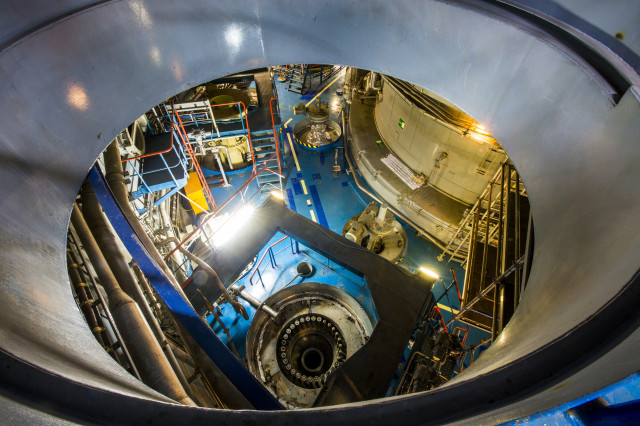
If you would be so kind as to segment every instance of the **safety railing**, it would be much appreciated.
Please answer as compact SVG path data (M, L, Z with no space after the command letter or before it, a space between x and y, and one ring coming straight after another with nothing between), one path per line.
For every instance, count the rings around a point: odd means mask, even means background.
M170 251L164 258L166 260L182 246L200 236L206 224L224 209L231 204L231 203L236 196L242 193L246 193L246 190L250 184L254 181L257 176L263 173L273 173L284 179L285 176L267 168L268 167L264 167L258 171L240 188L226 201L218 207L214 214L208 216L201 220L197 228L184 238L177 246L177 247ZM260 193L259 187L258 189L251 197L247 198L243 197L243 202L245 203L251 200L256 195Z
M176 143L177 135L175 129L170 125L166 130L170 135L170 143L168 147L161 150L123 159L121 160L129 166L132 177L132 186L137 184L137 190L132 191L135 198L145 194L149 194L159 190L151 184L145 178L153 174L165 171L168 172L172 182L171 189L174 191L182 187L187 177L186 172L187 159L183 145ZM161 159L161 165L156 168L151 169L147 167L142 171L142 160L151 157L157 157ZM174 192L170 192L155 202L154 205L158 205L167 199ZM178 166L182 166L177 169L184 171L179 176L174 170ZM170 119L172 121L176 118L172 115Z
M277 263L275 258L277 254L278 254L284 250L274 254L273 250L275 246L288 239L290 240L290 246L292 254L300 253L299 246L298 242L289 236L285 236L272 244L267 248L256 265L252 273L249 278L249 284L253 286L253 279L256 274L258 275L258 278L263 288L265 287L260 270L262 264L266 256L268 255L270 261L271 267L275 269L277 267Z
M191 159L192 166L196 173L205 194L210 204L211 210L216 211L216 206L215 201L211 192L208 184L204 176L194 152L188 140L188 138L181 120L180 116L176 114L177 121L173 122L173 126L177 132Z

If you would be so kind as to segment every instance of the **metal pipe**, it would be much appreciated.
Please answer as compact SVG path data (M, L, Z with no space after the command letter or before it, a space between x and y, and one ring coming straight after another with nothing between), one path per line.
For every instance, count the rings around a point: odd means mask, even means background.
M72 213L72 224L86 251L103 287L107 294L109 307L117 326L130 353L134 363L144 383L167 396L183 404L194 406L196 405L186 394L156 339L134 300L125 293L119 285L81 213L78 207L75 203Z
M105 178L125 217L131 225L144 247L154 260L161 268L176 290L187 300L188 300L180 285L153 243L151 239L142 227L136 215L129 204L129 192L124 182L124 178L123 171L119 149L117 143L111 143L104 152L104 160L106 172Z
M368 87L367 91L373 90L374 91L379 91L382 87L382 81L380 81L380 85L379 86L375 86L375 81L377 76L376 72L371 71L369 77Z
M132 260L129 264L133 271L142 289L143 294L149 304L155 312L157 317L161 316L162 307L156 298L140 267Z
M238 301L233 299L220 279L218 275L213 268L204 261L184 248L183 246L179 245L179 241L173 237L168 237L160 243L164 245L172 242L178 245L178 249L187 257L194 262L195 262L210 275L225 297L225 298L232 306L236 312L241 314L246 319L248 319L248 315L244 307Z
M169 345L174 353L178 361L182 362L195 369L197 367L192 357L186 352L177 344L170 340L168 340Z
M385 202L363 186L360 182L347 152L347 148L346 148L348 139L347 134L347 129L345 121L345 114L343 109L342 116L343 133L345 144L344 155L355 184L363 192L378 203L382 204ZM439 241L423 230L416 224L390 205L388 208L390 210L398 217L407 224L413 228L437 247L442 250L444 250L444 244Z
M228 165L231 171L232 169L233 171L233 164L230 155L228 147L223 145L219 145L217 146L212 148L214 151L215 152L219 151L221 149L225 151ZM220 165L221 169L221 173L222 172L222 168Z
M211 116L212 123L216 131L218 137L220 137L220 134L219 129L217 125L216 119L215 119L213 111L211 107L210 101L207 99L206 98L205 103Z
M386 217L386 214L388 209L388 205L385 203L384 203L380 205L378 213L376 219L377 222L384 222Z
M275 318L278 316L278 312L256 298L252 295L248 293L244 290L238 290L238 296L254 307L257 311L261 309L273 318Z
M214 150L213 153L215 159L217 163L224 182L225 187L229 186L229 183L226 175L224 171L223 167L218 150Z
M140 282L136 278L129 264L121 252L118 238L113 234L112 229L102 211L100 204L90 183L86 181L82 187L83 215L111 270L118 283L127 294L134 299L163 351L167 360L175 372L176 376L184 388L185 392L189 393L190 387L167 342L165 336L142 291Z
M158 205L158 209L163 222L164 227L168 227L171 231L174 236L178 237L175 231L169 214L167 211L167 206L166 201ZM175 274L177 282L183 283L187 278L184 273L180 267L180 265L183 263L181 258L180 260L176 251L171 257L176 266ZM175 248L175 244L170 246L171 249Z
M487 210L486 215L484 243L482 260L481 269L481 276L480 289L482 289L486 280L487 268L487 261L489 242L489 227L491 215L491 204L492 192L493 184L489 184L489 191L487 201ZM472 248L475 250L475 247Z

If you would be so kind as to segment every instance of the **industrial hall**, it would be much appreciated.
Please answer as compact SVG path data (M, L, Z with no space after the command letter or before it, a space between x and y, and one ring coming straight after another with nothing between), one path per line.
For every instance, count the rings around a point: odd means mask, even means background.
M546 425L637 424L640 414L640 145L640 3L630 0L411 0L404 1L284 0L193 1L143 0L5 1L0 6L0 301L0 416L5 424L185 424L190 423L296 425L357 424L376 425L509 424Z

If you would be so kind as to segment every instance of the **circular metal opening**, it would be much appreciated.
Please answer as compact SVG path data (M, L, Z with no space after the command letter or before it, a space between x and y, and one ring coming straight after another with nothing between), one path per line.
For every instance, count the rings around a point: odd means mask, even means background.
M311 276L313 272L313 268L309 263L305 261L306 262L302 262L297 265L297 273L301 276L305 278L306 278Z
M345 358L346 350L346 344L342 332L329 318L316 314L310 314L297 317L288 322L283 328L279 337L278 362L283 373L290 381L301 387L310 389L321 387L329 376Z
M312 372L319 372L322 368L324 364L324 356L322 352L318 348L312 347L305 350L302 354L301 359L302 365L307 371Z

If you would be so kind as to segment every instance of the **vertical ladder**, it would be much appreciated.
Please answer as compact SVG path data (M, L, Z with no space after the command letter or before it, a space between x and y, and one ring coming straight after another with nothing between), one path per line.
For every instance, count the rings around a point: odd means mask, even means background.
M133 375L140 379L139 375L118 330L102 295L97 287L97 278L92 274L74 231L71 227L67 236L67 260L74 293L79 307L97 340L112 357L117 362ZM74 283L73 274L77 273L78 282ZM109 327L113 334L106 332Z

